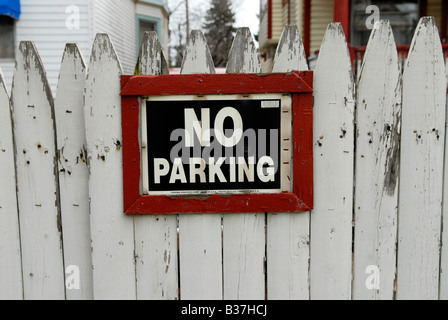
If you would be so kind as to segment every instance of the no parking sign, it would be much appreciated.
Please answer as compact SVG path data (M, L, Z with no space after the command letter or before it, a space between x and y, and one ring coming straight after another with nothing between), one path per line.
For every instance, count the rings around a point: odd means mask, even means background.
M312 72L260 75L249 74L229 75L123 76L122 89L124 188L125 210L128 215L149 214L255 212L294 212L307 211L312 208L313 185L312 130Z

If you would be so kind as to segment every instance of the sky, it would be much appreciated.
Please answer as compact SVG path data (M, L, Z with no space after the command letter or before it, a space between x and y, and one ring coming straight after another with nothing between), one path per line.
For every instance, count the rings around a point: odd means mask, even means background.
M233 0L233 7L235 14L236 20L235 27L249 27L253 34L258 34L259 28L259 20L257 16L259 13L259 0ZM200 28L202 21L198 21L205 16L206 12L209 7L210 0L189 0L190 9L192 17L192 28ZM169 0L169 5L171 10L177 7L182 0ZM183 5L179 5L181 6L177 10L181 14L184 9Z
M259 28L259 20L257 16L259 13L259 0L240 0L236 6L240 8L235 9L236 15L236 27L249 27L253 34L258 34Z
M236 28L243 27L249 27L253 35L257 35L259 31L259 21L258 17L259 11L259 0L233 0L233 9L235 13L235 17L236 21L234 25ZM169 8L172 12L170 19L171 43L171 47L174 48L180 43L185 43L185 0L168 0L168 4ZM199 29L204 31L202 27L208 9L209 9L211 0L189 0L190 24L191 30ZM171 54L172 61L176 61L176 51L172 49Z

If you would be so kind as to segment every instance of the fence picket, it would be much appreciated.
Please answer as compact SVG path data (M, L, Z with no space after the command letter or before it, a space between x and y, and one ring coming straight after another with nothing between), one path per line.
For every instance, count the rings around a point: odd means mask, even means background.
M286 26L284 29L278 45L274 61L273 73L280 72L301 71L305 71L309 70L309 69L304 46L302 38L297 27L298 26Z
M55 118L56 120L60 195L64 250L64 263L69 276L73 271L73 277L79 273L79 284L75 278L68 288L66 295L68 300L91 300L93 296L90 221L88 183L89 172L86 163L87 159L84 114L84 101L83 97L86 75L86 68L81 54L76 44L67 44L62 60L55 102Z
M222 240L221 215L213 215L205 214L203 215L183 215L179 217L180 274L180 281L181 299L186 300L222 300L223 296L222 271ZM191 34L185 53L184 59L182 65L182 74L201 73L215 73L214 66L208 46L204 36L201 31L195 30Z
M438 299L439 291L439 276L441 229L441 209L443 186L444 153L446 106L446 76L444 71L444 62L440 40L434 18L425 17L420 20L411 47L403 78L402 134L399 215L398 267L397 298L406 300L411 299Z
M0 68L0 258L0 300L18 300L23 299L22 276L19 224L16 191L16 180L11 116L10 101L4 82L1 70Z
M392 300L394 296L394 288L396 264L397 218L399 157L401 102L401 82L400 71L396 47L389 21L381 21L372 32L360 72L360 78L357 90L357 128L356 186L355 207L355 241L353 298L362 300L371 299ZM371 275L369 270L371 266L378 268L380 276L380 281L372 287L366 285L367 278Z
M200 73L211 74L215 74L216 72L211 54L208 46L207 41L201 31L197 30L192 30L188 43L186 47L182 63L181 72L183 74L196 74Z
M177 300L179 295L178 288L178 273L177 216L155 216L135 217L136 270L137 282L137 298L140 300ZM143 39L137 66L136 74L143 75L158 75L168 73L167 66L156 32L146 33Z
M124 216L123 200L122 143L120 83L122 72L121 66L113 46L108 35L99 33L94 40L85 91L85 116L88 162L90 172L89 183L92 243L93 281L95 299L129 299L134 300L136 296L134 241L134 218Z
M135 75L152 75L169 74L168 64L167 63L160 43L156 32L152 31L153 32L145 32L143 37L135 72Z
M266 239L265 234L265 214L231 214L223 216L223 238L224 300L261 300L265 299L265 279L264 268ZM250 29L248 28L240 28L237 31L231 50L227 67L227 73L260 73L261 67L258 56L258 51L255 46Z
M354 156L354 88L352 66L345 36L341 25L337 23L331 23L327 29L316 66L314 82L315 115L314 126L314 136L315 142L314 151L315 207L311 217L311 254L310 293L312 299L351 299L352 251L352 227Z
M259 60L258 51L253 40L252 34L249 28L239 28L235 36L229 55L229 60L227 66L227 73L261 73L261 65Z
M448 300L448 207L447 203L448 199L448 166L447 161L448 149L447 138L445 141L445 172L444 185L443 208L443 218L442 227L443 231L442 236L441 264L440 277L440 300ZM448 79L448 60L446 60L446 74ZM447 97L447 109L448 107L448 95ZM446 129L446 134L448 131L448 127ZM448 121L446 125L448 126Z
M273 300L283 300L287 299L296 300L309 300L309 266L310 250L309 243L310 213L290 214L278 214L268 213L267 224L267 256L268 290L268 299ZM296 26L286 26L281 36L274 63L273 72L307 71L308 67L302 39Z
M26 300L44 299L65 300L64 268L63 264L62 239L57 176L56 145L54 115L54 103L43 66L34 44L30 42L21 42L17 54L17 62L14 74L11 100L13 110L14 134L17 153L16 157L18 206L20 211L20 226L22 253L24 296Z

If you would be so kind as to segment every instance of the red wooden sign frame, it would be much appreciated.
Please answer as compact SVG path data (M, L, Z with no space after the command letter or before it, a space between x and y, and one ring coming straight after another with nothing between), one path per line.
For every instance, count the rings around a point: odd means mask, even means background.
M260 75L254 74L222 74L218 75L204 74L182 75L138 76L122 76L121 91L122 101L123 163L124 210L126 215L142 215L194 213L250 213L279 212L292 213L309 211L313 209L313 71ZM254 194L191 196L140 195L141 169L141 151L139 143L140 109L140 96L185 95L251 94L269 93L292 94L293 124L293 193L267 194Z

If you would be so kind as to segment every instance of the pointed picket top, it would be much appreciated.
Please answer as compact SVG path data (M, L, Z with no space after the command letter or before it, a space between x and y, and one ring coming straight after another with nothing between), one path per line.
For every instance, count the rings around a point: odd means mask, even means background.
M356 172L356 197L355 201L356 215L354 269L354 299L359 300L393 300L396 261L397 217L400 127L401 113L401 74L396 46L392 30L389 21L384 20L377 23L371 34L364 58L357 90L358 100L357 125L358 130ZM370 290L365 284L367 266L378 266L382 275L379 280L379 290Z
M135 71L135 75L154 75L169 74L168 65L165 58L162 47L160 43L156 32L152 31L153 32L145 32L143 38Z
M65 299L65 290L62 245L62 234L59 207L58 181L57 177L56 146L54 114L54 101L39 54L32 42L21 42L16 57L17 61L14 74L11 98L13 113L15 144L17 152L16 162L17 174L17 192L20 215L21 242L23 257L24 299Z
M108 114L109 109L113 109L116 116L122 117L118 106L119 98L119 91L115 94L113 94L116 87L120 88L120 78L123 73L121 64L108 34L97 34L93 44L86 83L85 108L85 117L87 129L87 139L92 138L97 139L96 135L107 137L113 136L121 133L121 128L116 127L116 120ZM114 132L93 126L89 126L90 122L95 120L96 117L113 123ZM88 150L89 158L94 154L99 153L95 150ZM104 103L99 104L93 103L93 100L99 100ZM93 90L95 95L91 94ZM95 132L91 132L94 128Z
M0 67L0 243L4 244L0 246L0 289L0 300L19 300L23 298L22 284L20 242L16 190L16 182L12 128L10 109L10 100L4 82L1 69Z
M81 270L79 282L80 290L67 290L67 300L93 300L90 221L88 182L89 173L86 163L87 159L84 111L84 92L86 77L86 67L81 53L76 44L71 43L66 45L63 55L59 76L55 102L55 112L57 127L57 140L60 188L60 197L64 247L64 261L66 270L69 266L76 266Z
M383 68L392 67L397 68L400 72L400 67L396 45L392 29L389 20L382 20L377 22L376 22L371 34L366 50L361 68L361 72L359 82L362 82L362 73L364 69L374 69L374 66L382 66ZM385 53L385 57L380 55L379 52ZM387 65L383 65L385 61L389 61ZM390 71L395 73L395 69ZM385 70L381 70L383 74Z
M189 40L187 44L182 64L182 74L192 74L203 73L214 74L216 73L213 60L206 39L201 30L192 30Z
M98 33L94 40L90 57L90 64L89 75L90 73L90 69L94 66L108 66L108 63L104 62L104 60L101 64L101 59L105 58L109 61L113 61L117 64L117 68L122 74L122 67L118 57L114 46L111 40L109 35L107 34Z
M79 156L78 147L82 148L82 144L85 148L85 132L83 104L83 99L79 95L80 87L84 88L86 79L87 70L83 57L76 43L68 43L65 48L60 69L55 104L55 113L58 124L65 123L63 126L58 125L58 150L64 147L63 154L65 163L70 163L70 166L77 164L77 157ZM70 155L67 153L75 150L68 151L67 141L71 147L75 146L76 152Z
M311 262L310 285L311 299L351 299L352 250L353 187L354 161L354 81L351 60L345 36L340 23L333 23L328 26L316 66L314 81L314 149L315 204L314 211L311 215Z
M289 72L294 70L299 71L304 71L309 70L307 59L302 38L296 25L292 26L285 26L280 40L277 49L274 61L273 73L278 72Z
M415 32L411 45L408 58L405 65L404 73L406 73L409 68L415 68L426 69L426 63L421 63L422 58L427 52L436 59L434 62L434 68L440 68L444 60L441 42L436 40L441 39L435 36L439 34L435 19L434 17L422 17L420 20Z
M93 45L90 65L86 82L84 112L85 116L88 164L90 171L89 183L90 205L90 214L92 241L93 285L95 299L104 300L126 299L136 300L135 279L134 228L133 219L125 216L123 201L123 176L121 110L121 96L120 98L122 68L112 42L107 34L98 34Z
M20 77L20 78L26 74L37 72L36 75L39 74L39 81L31 83L27 81L28 85L30 85L30 89L36 89L45 93L47 100L50 105L51 109L53 109L54 101L50 86L46 76L46 72L43 65L42 61L38 53L34 43L30 41L21 41L19 44L16 64L11 92L11 99L14 99L13 95L15 90L15 82L16 78Z
M255 45L252 34L249 28L240 28L238 29L230 51L229 60L227 66L227 73L261 73L261 64L260 64L258 51Z
M324 67L328 65L331 61L330 57L338 58L344 64L341 66L337 66L338 68L343 69L347 69L349 77L353 79L353 72L350 58L350 54L345 34L343 29L341 23L330 23L327 28L319 53L318 62L320 62L320 66L321 72L325 72L326 69ZM318 71L319 63L316 63L316 72Z
M439 34L433 17L422 17L418 25L411 46L403 77L403 93L401 159L399 218L397 298L407 300L411 299L432 300L439 298L439 282L442 208L445 141L446 95L447 83L443 53Z

